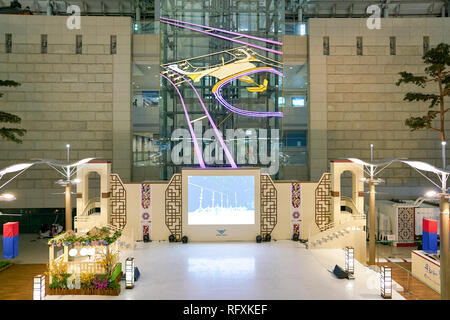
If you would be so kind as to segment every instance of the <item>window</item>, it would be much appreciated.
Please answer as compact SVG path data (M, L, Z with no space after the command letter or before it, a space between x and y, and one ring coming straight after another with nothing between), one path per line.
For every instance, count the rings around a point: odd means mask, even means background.
M283 146L288 147L306 147L307 145L307 131L305 130L302 130L298 131L286 131L283 136L282 139Z
M6 34L5 35L5 49L6 53L11 53L12 51L12 34L8 33Z
M363 42L362 37L357 37L356 39L357 55L362 56L363 54Z
M292 107L305 107L305 97L292 97L291 101L292 105Z
M429 48L429 36L424 36L423 39L423 54L426 54Z
M116 35L111 35L110 40L110 54L116 54L117 52L117 39Z
M390 55L396 55L396 38L394 37L390 37Z
M76 54L82 54L82 35L76 35Z
M45 34L41 34L41 54L47 54L47 35Z
M284 107L285 105L285 98L283 97L278 97L278 107Z
M323 55L329 55L329 37L327 36L328 37L323 37Z

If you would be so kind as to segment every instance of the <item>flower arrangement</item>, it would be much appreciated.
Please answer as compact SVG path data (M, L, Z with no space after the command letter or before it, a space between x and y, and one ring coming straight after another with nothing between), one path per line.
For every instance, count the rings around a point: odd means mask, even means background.
M103 290L107 289L109 286L109 280L105 277L103 277L99 275L100 276L97 276L93 279L92 284L94 289Z
M104 269L106 274L110 277L114 268L118 262L118 253L112 253L108 246L105 251L106 252L102 254L101 258L100 263Z
M48 276L52 278L52 283L48 286L52 289L55 288L67 288L67 279L72 275L68 273L68 265L66 262L62 261L58 261L58 262L54 260L50 265L47 265L47 272L44 273Z
M114 233L109 229L105 227L100 229L95 227L84 236L80 236L72 231L66 231L63 235L56 238L50 239L48 243L50 247L51 246L61 247L62 246L84 246L103 245L107 246L115 242L121 235L121 231L115 231Z

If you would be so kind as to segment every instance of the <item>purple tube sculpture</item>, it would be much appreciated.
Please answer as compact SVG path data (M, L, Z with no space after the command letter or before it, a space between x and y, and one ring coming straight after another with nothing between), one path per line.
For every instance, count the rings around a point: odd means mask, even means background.
M191 123L185 104L182 96L179 90L173 82L167 77L161 73L160 74L161 76L165 78L168 82L170 82L177 92L181 101L185 114L191 136L193 140L195 151L197 155L199 162L201 168L206 168L203 158L202 153L200 149L193 129Z
M216 136L220 143L224 151L226 156L232 167L233 168L237 168L237 166L235 162L222 137L214 122L209 113L200 96L195 88L190 81L188 81L182 76L181 76L191 87L194 91L199 100L210 123L216 135Z
M243 110L235 107L230 104L222 97L221 92L221 88L225 85L234 80L244 76L256 73L263 72L268 72L276 74L280 76L284 76L281 72L271 68L259 68L256 70L251 70L247 72L243 73L239 73L239 74L232 77L220 84L213 93L215 97L224 107L233 112L240 115L252 117L283 117L283 112L269 112L255 111Z

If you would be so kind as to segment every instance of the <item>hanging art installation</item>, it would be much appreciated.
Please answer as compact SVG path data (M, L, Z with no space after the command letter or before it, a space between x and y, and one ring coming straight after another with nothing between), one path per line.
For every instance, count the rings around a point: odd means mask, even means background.
M230 104L222 95L222 88L231 82L235 80L248 84L245 89L249 92L260 93L267 91L269 85L268 74L274 74L283 78L282 68L283 64L275 60L262 55L257 51L264 51L279 55L283 54L281 50L272 49L268 46L282 46L281 42L197 24L161 17L159 21L174 27L193 31L243 45L240 47L177 61L161 65L161 77L173 86L178 95L185 113L187 123L194 145L195 152L201 168L206 168L202 153L198 144L196 135L192 127L192 123L182 95L178 87L186 83L194 92L199 101L215 135L223 150L228 161L232 168L238 168L235 161L214 121L208 111L194 84L199 83L201 79L208 76L217 80L211 90L214 97L222 106L231 112L242 116L262 118L275 117L283 117L283 112L276 112L244 110ZM250 76L261 73L266 76L261 84ZM258 45L240 40L241 38L245 38L266 43L265 46ZM211 65L205 61L215 59L219 62Z

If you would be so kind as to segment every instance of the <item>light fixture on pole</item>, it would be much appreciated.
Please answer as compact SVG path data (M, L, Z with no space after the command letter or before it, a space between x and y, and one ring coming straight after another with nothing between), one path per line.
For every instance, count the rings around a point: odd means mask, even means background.
M373 144L371 144L371 162L367 162L356 158L346 158L353 162L358 164L363 165L364 172L369 175L369 178L363 178L362 181L369 184L369 258L368 265L375 265L375 201L375 186L380 183L385 181L374 177L377 175L388 166L397 159L385 159L378 161L373 162Z
M134 286L134 268L135 270L134 263L134 258L130 257L126 259L125 264L125 273L126 289L132 289Z
M80 179L72 179L76 173L79 166L87 163L96 158L86 158L74 163L70 164L70 144L66 144L67 154L67 163L65 164L59 161L52 159L37 159L47 164L63 176L63 179L60 179L55 183L61 186L65 187L65 201L66 205L65 216L66 231L72 230L72 218L71 195L71 186L75 184L80 183Z
M444 169L440 169L430 164L419 161L402 161L412 167L434 185L442 191L440 193L431 191L427 192L428 197L436 200L440 199L440 280L441 289L440 290L442 300L450 300L450 281L449 240L449 203L448 199L450 196L448 193L447 180L450 174L450 172ZM440 185L435 182L424 173L422 172L432 173L436 174L440 182ZM445 159L443 159L443 165L445 165ZM446 144L442 144L444 148Z
M16 198L13 194L7 193L5 193L0 195L0 201L11 201L16 200Z
M34 277L33 286L33 300L44 300L45 296L45 285L46 287L45 279L45 275L38 275Z
M392 297L392 271L391 267L385 266L381 266L380 275L380 280L381 296L385 299L391 299Z

